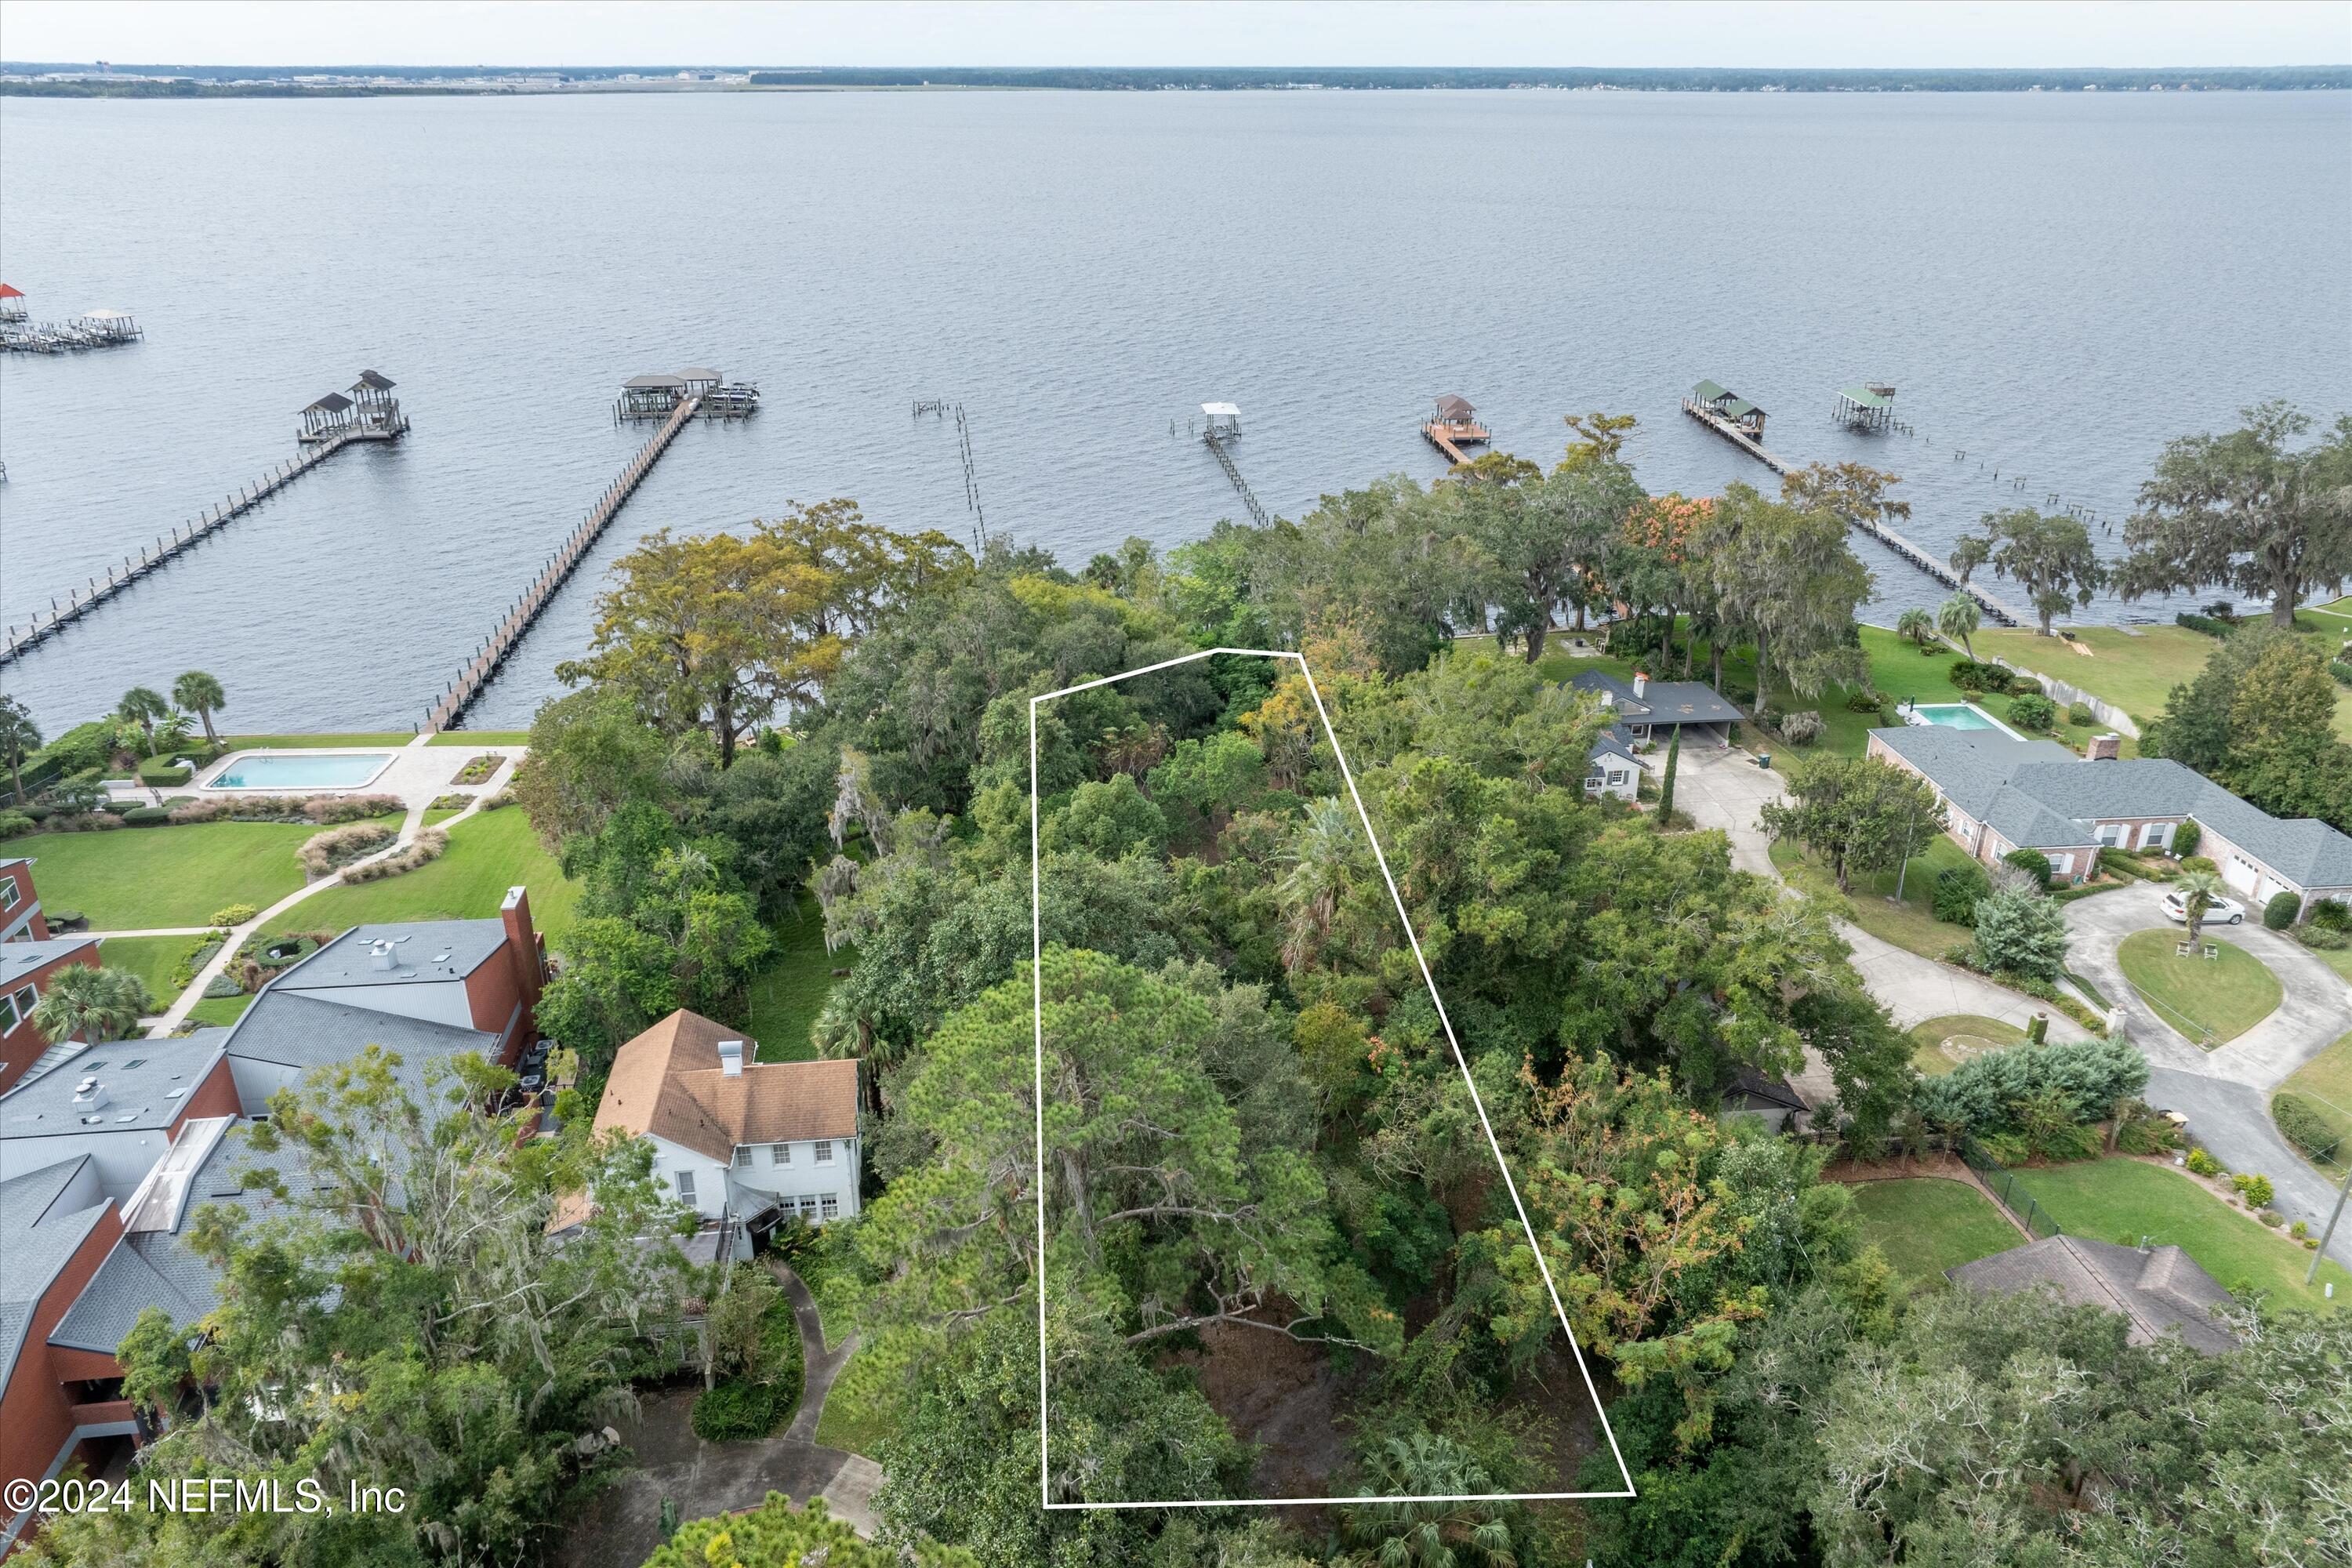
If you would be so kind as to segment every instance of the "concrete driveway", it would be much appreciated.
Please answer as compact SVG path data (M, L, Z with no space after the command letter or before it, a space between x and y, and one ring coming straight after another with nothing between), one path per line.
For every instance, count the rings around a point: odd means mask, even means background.
M2071 966L2092 980L2127 1016L2132 1037L2153 1065L2228 1079L2266 1093L2322 1049L2352 1028L2352 992L2333 970L2299 944L2251 921L2241 926L2207 928L2207 934L2232 942L2267 964L2283 984L2283 1001L2273 1013L2234 1040L2209 1053L2185 1037L2140 1000L2124 977L2116 953L2124 939L2142 930L2183 931L2162 913L2160 889L2150 883L2077 900L2066 906Z
M1689 815L1697 827L1724 831L1731 842L1733 862L1737 868L1778 879L1769 857L1769 839L1756 826L1762 805L1781 798L1787 787L1781 774L1758 767L1753 755L1745 750L1697 743L1685 746L1677 762L1675 808ZM1664 761L1654 755L1644 760L1655 773L1663 773Z

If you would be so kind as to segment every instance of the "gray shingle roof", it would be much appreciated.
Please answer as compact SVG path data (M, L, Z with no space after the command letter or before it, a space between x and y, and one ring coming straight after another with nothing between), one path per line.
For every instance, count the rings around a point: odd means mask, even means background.
M58 1212L60 1200L89 1159L85 1155L65 1160L0 1183L0 1388L5 1388L13 1372L36 1310L61 1269L109 1210L104 1201L72 1212Z
M2352 886L2352 838L2315 819L2276 819L2178 762L2152 757L2086 763L2053 742L2020 742L1986 731L1920 725L1874 730L1872 733L1932 780L1962 810L1990 824L2013 843L2038 847L2078 846L2093 842L2092 822L2131 818L2192 817L2302 888Z
M1570 689L1597 695L1606 691L1613 700L1613 710L1618 719L1675 727L1686 723L1730 723L1743 721L1745 715L1702 681L1646 681L1642 697L1635 698L1632 684L1601 670L1584 670L1572 675L1566 683Z
M505 926L499 918L362 925L353 927L286 971L271 988L290 991L332 986L392 984L463 978L496 952L505 939ZM371 946L381 940L394 942L398 967L384 970L373 967Z
M496 1055L497 1035L354 1006L272 986L258 996L230 1032L227 1050L231 1058L271 1062L305 1068L350 1061L372 1043L404 1058L403 1078L420 1083L419 1071L425 1062L471 1050L488 1058Z
M22 1082L0 1099L0 1139L13 1140L85 1132L142 1131L168 1127L184 1110L186 1097L199 1086L220 1055L219 1030L209 1043L192 1037L124 1040L84 1047L37 1078ZM105 1092L105 1104L89 1110L72 1104L79 1084L93 1078ZM102 1119L91 1123L83 1119L93 1115Z
M96 948L96 939L83 936L0 943L0 985L12 985L26 975L84 947Z
M2047 1285L2066 1301L2121 1313L2130 1321L2129 1341L2145 1345L2166 1332L2175 1332L2189 1346L2209 1354L2232 1350L2238 1342L2211 1314L2212 1309L2234 1304L2231 1296L2177 1246L2157 1247L2145 1253L2134 1247L2059 1234L1944 1271L1954 1282L1984 1291L2014 1292Z

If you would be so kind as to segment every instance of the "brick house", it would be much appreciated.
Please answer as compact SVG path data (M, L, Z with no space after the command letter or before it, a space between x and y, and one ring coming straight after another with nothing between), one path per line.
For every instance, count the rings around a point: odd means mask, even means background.
M2295 894L2303 916L2321 898L2352 900L2352 839L2319 820L2274 818L2186 766L2168 759L2121 759L2116 736L2099 737L2085 759L2052 742L2021 740L1990 731L1918 725L1870 731L1866 753L1927 778L1945 805L1947 833L1988 866L2020 847L2038 849L2050 858L2054 876L2079 882L2095 869L2101 847L2169 847L2181 824L2193 819L2201 829L2197 853L2212 858L2232 891L2257 910L2282 891Z
M32 860L20 857L0 859L0 942L47 940L52 932L44 916L32 877Z

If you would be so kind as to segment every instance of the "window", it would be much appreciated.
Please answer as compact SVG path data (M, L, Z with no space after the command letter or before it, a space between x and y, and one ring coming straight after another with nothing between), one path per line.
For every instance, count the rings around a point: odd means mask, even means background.
M28 983L16 991L11 998L19 1016L27 1016L31 1014L37 999L37 990L34 984ZM89 1067L103 1065L93 1063Z
M822 1195L820 1200L820 1217L824 1220L831 1220L836 1217L839 1210L839 1203L837 1194L829 1193Z
M734 1167L740 1169L750 1168L751 1162L751 1145L739 1145L734 1147L732 1163Z
M689 1169L675 1173L673 1180L678 1197L684 1202L691 1205L697 1203L695 1175Z
M15 877L0 878L0 910L12 910L20 901L21 892Z
M18 1021L18 1013L13 999L0 994L0 1035L14 1029Z
M795 1199L797 1212L803 1217L812 1216L816 1213L817 1200L814 1195L803 1194Z
M832 1141L816 1141L814 1145L814 1159L815 1163L831 1163L834 1159L834 1146Z
M770 1163L772 1167L787 1167L791 1165L791 1145L787 1142L776 1142L769 1144L769 1153Z

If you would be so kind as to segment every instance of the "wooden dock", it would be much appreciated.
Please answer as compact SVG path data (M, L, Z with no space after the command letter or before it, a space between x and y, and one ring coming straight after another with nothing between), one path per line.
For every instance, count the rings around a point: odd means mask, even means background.
M1895 530L1876 521L1860 521L1855 527L1938 583L1971 597L1990 619L2001 626L2012 626L2033 624L2035 618L1973 583L1962 583L1955 571ZM1786 477L1797 466L1766 448L1730 420L1688 397L1681 403L1685 412L1778 473Z
M428 708L421 730L429 734L458 728L466 713L668 447L678 431L701 410L699 396L679 399L659 428L590 509L562 546L550 555L528 588L518 597L445 690Z
M144 547L135 558L127 555L120 564L109 566L104 581L92 577L85 585L70 589L62 603L53 596L47 613L37 613L28 626L7 627L5 645L0 645L0 666L4 666L87 616L98 606L248 512L344 447L362 440L388 440L406 427L404 419L396 431L351 431L333 440L316 444L289 461Z

